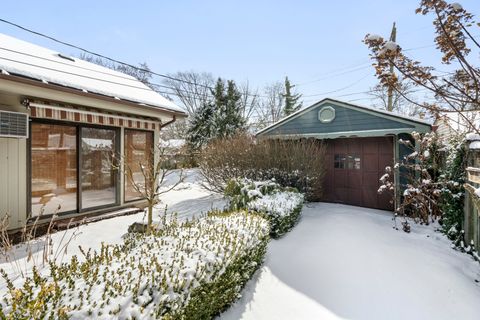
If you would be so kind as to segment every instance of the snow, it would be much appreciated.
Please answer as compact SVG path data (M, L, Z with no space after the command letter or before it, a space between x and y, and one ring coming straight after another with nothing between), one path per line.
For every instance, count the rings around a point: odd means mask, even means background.
M304 199L303 194L296 192L283 191L271 194L263 195L260 193L260 197L248 203L248 209L259 212L264 212L270 215L275 215L281 217L291 214L297 207L303 203ZM249 197L252 198L250 195L249 193ZM255 190L250 190L260 192Z
M183 147L186 143L186 140L184 139L170 139L168 140L160 140L160 146L167 148L179 149Z
M462 5L458 3L452 3L451 6L452 7L454 11L459 11L463 9Z
M201 175L197 169L184 170L185 176L185 180L173 190L165 194L160 197L162 202L158 205L154 211L153 217L155 223L159 221L161 216L166 212L167 214L176 213L179 220L191 219L192 217L201 215L213 209L223 209L226 205L223 195L210 192L204 189L201 185L203 182ZM54 253L66 242L61 239L68 239L76 234L69 245L65 254L60 254L57 262L66 262L73 256L81 257L79 245L86 249L100 250L102 242L106 244L118 244L122 243L122 236L127 233L128 226L136 222L141 222L146 220L146 215L142 212L137 214L109 219L81 226L77 229L72 229L51 234L54 246ZM29 271L32 265L26 261L26 246L21 246L16 249L15 257L23 257L17 261L24 271ZM41 261L42 248L45 243L45 238L39 238L34 245L34 260ZM13 274L18 268L7 261L0 254L0 267L6 270L9 275ZM167 187L177 181L179 171L173 171L167 178L165 185ZM4 283L0 281L0 291Z
M384 211L334 204L316 203L304 206L301 221L291 232L279 240L270 242L265 263L245 288L241 299L221 316L220 320L255 319L326 319L404 320L446 319L479 320L478 303L480 299L480 284L474 282L480 279L480 266L468 255L451 249L449 240L443 235L434 231L432 226L413 225L410 234L392 229L392 214Z
M470 133L466 134L466 137L465 137L467 141L479 141L480 139L480 134L474 133Z
M126 100L179 112L183 112L180 108L133 77L77 58L73 61L59 57L59 53L0 33L0 68L3 74L7 73L29 77L44 82L57 84L111 97Z
M379 35L375 34L370 34L369 36L368 34L367 40L372 41L382 41L383 39L383 37Z
M474 141L469 144L469 149L473 150L477 150L480 149L480 141Z
M384 46L386 50L391 51L396 51L399 47L400 46L396 43L392 41L387 41Z

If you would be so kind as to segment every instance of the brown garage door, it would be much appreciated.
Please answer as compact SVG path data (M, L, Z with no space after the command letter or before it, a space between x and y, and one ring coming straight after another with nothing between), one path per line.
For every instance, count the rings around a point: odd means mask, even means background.
M393 210L393 205L389 202L392 198L392 194L378 194L377 191L380 185L379 179L385 172L385 167L393 165L393 137L373 137L371 138L344 138L324 140L327 146L326 159L327 170L326 170L324 195L325 201L388 210Z

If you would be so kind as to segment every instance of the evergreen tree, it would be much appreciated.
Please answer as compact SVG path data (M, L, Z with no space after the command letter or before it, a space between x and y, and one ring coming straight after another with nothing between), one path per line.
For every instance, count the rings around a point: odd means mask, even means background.
M194 149L199 149L212 139L229 137L233 136L237 132L245 130L246 120L242 115L241 94L237 88L233 79L225 83L220 77L211 93L212 97L211 101L203 103L199 109L194 114L191 119L187 135L187 139L190 146Z
M222 90L216 93L216 106L217 108L215 126L217 138L223 138L232 136L239 131L243 131L245 129L246 121L242 114L242 108L240 103L241 95L236 86L234 80L227 81L227 87L225 92L225 86L222 80L220 78L218 87Z
M200 148L208 142L212 138L213 134L215 111L215 107L213 103L209 102L205 102L197 109L190 120L189 125L187 132L187 140L188 144L191 149L196 150Z
M295 112L301 108L303 103L299 103L300 97L301 99L301 94L294 94L292 88L293 90L294 85L291 84L287 76L285 79L285 93L283 96L285 100L284 115L287 116Z

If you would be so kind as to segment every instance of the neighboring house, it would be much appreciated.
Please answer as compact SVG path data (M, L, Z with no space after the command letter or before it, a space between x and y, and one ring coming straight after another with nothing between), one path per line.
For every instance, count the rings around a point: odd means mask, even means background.
M400 144L399 139L411 139L410 134L415 131L421 133L429 132L431 128L430 124L424 120L407 117L397 114L330 99L325 99L304 109L300 110L257 133L257 138L284 139L314 138L323 140L326 144L326 172L324 190L324 201L340 203L389 210L393 210L392 195L377 193L380 186L380 177L384 175L386 166L393 167L394 163L413 151ZM399 186L398 171L395 175L397 186Z
M175 104L161 96L133 77L75 58L70 57L5 35L0 34L0 215L9 214L9 229L17 229L41 216L47 219L55 212L66 218L89 214L96 214L138 204L140 198L123 174L112 165L112 154L123 155L134 171L138 169L138 161L146 158L153 147L154 142L159 140L159 131L177 118L187 116Z
M475 131L474 126L478 130L480 127L480 115L478 111L463 111L461 112L452 111L448 112L443 112L438 115L435 120L433 124L438 137L441 142L448 144L448 139L452 137L460 134L464 134Z

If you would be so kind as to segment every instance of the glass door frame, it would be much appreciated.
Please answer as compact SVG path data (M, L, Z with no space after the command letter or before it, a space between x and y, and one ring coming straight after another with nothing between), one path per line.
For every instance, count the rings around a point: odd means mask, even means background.
M63 212L57 213L58 216L62 216L83 213L118 206L121 204L121 170L115 169L115 173L114 177L115 181L115 202L109 204L92 207L84 209L81 204L82 196L81 185L82 181L81 172L81 161L82 157L81 146L81 137L82 127L112 130L115 132L115 139L114 144L116 159L121 153L121 128L119 127L100 125L80 123L59 120L31 118L29 124L29 132L32 132L32 124L36 123L43 124L47 124L72 127L75 127L76 131L76 148L77 152L76 157L77 162L76 165L77 187L76 198L77 204L76 209ZM27 211L27 220L35 219L38 217L32 215L32 140L32 135L30 134L27 140L26 146L27 150ZM47 218L52 216L54 214L44 214L41 218Z
M111 130L115 131L114 151L116 160L121 153L121 140L120 136L121 132L120 128L116 127L109 126L86 124L81 123L77 124L78 130L77 142L78 146L78 155L77 178L78 200L77 212L81 213L88 212L111 207L120 206L120 201L121 183L120 170L117 168L113 169L115 173L114 176L115 198L115 202L103 205L85 208L82 207L82 155L82 147L81 143L82 139L82 128L89 128Z

